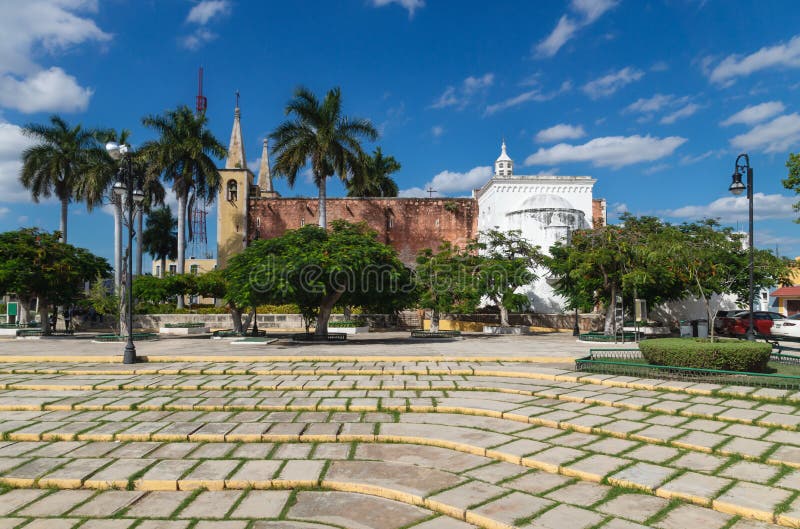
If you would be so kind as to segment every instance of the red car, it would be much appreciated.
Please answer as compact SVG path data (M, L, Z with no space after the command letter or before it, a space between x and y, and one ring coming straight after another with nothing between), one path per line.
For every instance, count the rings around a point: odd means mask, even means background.
M754 311L753 326L756 333L764 335L770 335L774 321L780 319L784 319L784 316L779 313L766 311ZM750 321L750 311L745 311L737 314L728 320L726 330L727 334L735 336L747 334Z

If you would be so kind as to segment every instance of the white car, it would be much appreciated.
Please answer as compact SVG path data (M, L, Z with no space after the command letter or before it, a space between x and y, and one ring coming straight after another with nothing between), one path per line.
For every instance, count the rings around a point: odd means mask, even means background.
M774 320L771 330L772 335L800 338L800 313L787 318Z

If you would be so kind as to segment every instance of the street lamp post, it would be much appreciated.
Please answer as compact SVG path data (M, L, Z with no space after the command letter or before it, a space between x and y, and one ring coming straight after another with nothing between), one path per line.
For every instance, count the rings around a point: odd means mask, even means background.
M573 331L573 336L578 336L580 335L579 322L579 310L577 306L575 308L574 326Z
M745 152L736 157L735 170L732 176L732 182L729 189L733 195L741 195L746 189L749 206L749 229L748 233L749 255L749 287L748 291L749 299L749 309L750 313L747 333L746 338L751 341L755 340L754 325L754 224L753 171L749 161L749 157ZM742 181L743 174L746 175L746 186Z
M132 364L137 361L136 350L133 340L133 307L132 284L133 254L134 224L134 217L136 210L141 204L144 198L144 194L134 176L132 164L132 150L129 145L110 142L104 146L109 155L115 160L124 160L125 162L119 174L118 180L113 187L113 192L121 202L127 219L128 231L127 262L127 271L125 275L127 318L127 340L123 357L123 364Z

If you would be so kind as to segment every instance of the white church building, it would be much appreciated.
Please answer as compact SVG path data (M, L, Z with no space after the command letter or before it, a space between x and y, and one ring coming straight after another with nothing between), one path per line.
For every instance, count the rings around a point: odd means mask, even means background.
M506 151L506 145L503 141L500 155L494 163L494 176L482 187L473 193L478 203L478 231L494 229L502 231L519 230L524 238L547 252L552 244L560 240L568 240L573 230L590 228L606 224L606 204L604 199L593 199L593 189L596 179L586 176L523 175L514 174L514 163ZM563 299L556 295L548 282L545 270L535 270L540 279L522 291L528 296L535 311L547 313L558 312L562 309Z

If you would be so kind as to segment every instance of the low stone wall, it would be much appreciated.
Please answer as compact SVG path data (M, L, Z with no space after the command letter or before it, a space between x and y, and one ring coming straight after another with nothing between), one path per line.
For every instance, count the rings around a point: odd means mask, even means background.
M212 329L229 329L233 327L232 319L229 314L147 314L149 315L134 315L134 326L138 328L157 329L171 323L203 322ZM572 329L574 324L574 314L551 314L530 313L526 314L509 314L510 325L517 325L555 329ZM278 328L293 329L305 328L301 314L257 314L258 327L262 329ZM417 311L408 311L409 315L404 313L399 319L393 314L379 314L353 315L352 317L366 320L372 329L406 328L410 318L402 317L415 315ZM440 320L454 320L468 324L459 326L464 330L470 330L468 323L499 324L499 314L442 314ZM603 330L603 314L580 314L579 327L582 332ZM330 321L341 321L345 319L342 314L333 314ZM429 311L425 317L430 316Z

